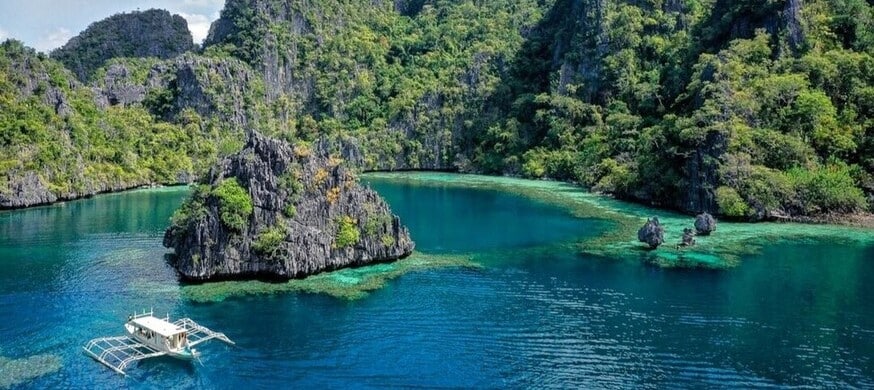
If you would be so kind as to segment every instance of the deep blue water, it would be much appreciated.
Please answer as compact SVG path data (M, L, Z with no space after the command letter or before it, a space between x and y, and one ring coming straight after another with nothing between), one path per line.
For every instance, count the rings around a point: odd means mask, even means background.
M422 251L475 253L484 269L443 269L407 274L361 300L349 302L321 295L287 294L230 299L222 303L198 304L181 300L173 271L164 262L160 242L167 220L187 192L181 189L108 195L51 207L0 213L0 352L11 359L45 353L61 355L62 370L24 385L35 388L188 388L262 388L505 387L618 388L797 386L848 388L874 388L874 248L816 243L781 243L743 260L739 267L725 271L665 270L634 260L591 258L566 250L536 248L592 234L606 225L598 221L577 220L552 207L500 192L373 182L404 220ZM239 345L203 344L203 366L166 359L145 362L128 369L129 377L119 376L81 353L81 346L91 337L119 334L128 312L150 306L173 317L187 316L228 334Z

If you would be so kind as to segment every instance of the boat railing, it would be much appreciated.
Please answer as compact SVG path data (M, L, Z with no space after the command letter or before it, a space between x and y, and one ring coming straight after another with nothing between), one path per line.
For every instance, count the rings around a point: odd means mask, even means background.
M106 337L94 339L87 344L83 348L87 354L122 375L126 375L124 371L128 365L136 361L152 357L163 356L166 352L157 350L144 344L138 342L125 336L119 336L115 337Z
M172 323L186 331L189 345L192 347L203 342L213 339L219 340L231 345L235 345L236 344L223 333L214 331L193 321L189 318L183 318Z
M146 317L154 317L154 313L153 309L148 310L147 312L144 308L142 312L143 313L134 313L133 315L129 316L129 320L131 320ZM170 320L169 313L167 313L163 319L164 320L168 322L170 322Z
M142 313L135 313L130 316L130 320L144 317L153 316L154 314L153 309L151 309L147 312L144 308Z

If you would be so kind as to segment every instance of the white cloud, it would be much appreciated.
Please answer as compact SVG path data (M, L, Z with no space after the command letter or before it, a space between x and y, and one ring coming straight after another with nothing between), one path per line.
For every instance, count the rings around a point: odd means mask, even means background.
M10 34L6 31L1 28L0 29L0 42L4 41L9 38L10 38Z
M199 14L179 13L187 21L189 30L191 31L195 43L201 43L206 38L212 21L212 18Z
M186 6L207 7L216 7L220 8L224 4L224 0L183 0L182 4Z
M46 53L65 44L73 35L69 29L63 27L59 27L44 34L35 44L35 49Z

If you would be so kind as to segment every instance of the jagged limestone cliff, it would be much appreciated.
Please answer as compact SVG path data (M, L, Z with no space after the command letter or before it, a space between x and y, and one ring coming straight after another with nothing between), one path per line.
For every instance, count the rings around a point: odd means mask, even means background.
M535 23L540 9L537 2L500 0L477 3L436 1L326 1L229 0L204 43L205 54L231 55L244 60L262 75L267 93L266 101L281 118L294 118L263 131L306 138L312 133L320 133L355 144L363 153L362 167L366 169L472 169L469 157L474 146L472 138L483 129L479 126L482 111L488 110L487 100L496 90L515 52L522 44L522 31Z
M169 122L177 121L186 110L191 110L203 118L219 118L224 130L242 134L242 130L250 126L258 117L254 102L262 98L263 85L257 75L249 66L234 58L211 58L191 53L187 53L166 61L123 59L110 61L106 68L97 72L93 87L98 105L103 108L114 106L143 106L160 119Z
M83 148L61 133L32 165L0 161L8 179L7 194L40 184L42 194L78 194L88 179L106 189L129 183L169 182L203 170L202 156L237 151L245 127L294 142L327 138L331 149L362 169L452 169L574 181L618 197L694 213L704 211L730 218L761 220L862 213L874 203L874 134L871 102L874 7L862 0L751 1L497 0L484 2L444 0L352 1L322 0L229 0L201 51L174 59L114 59L94 73L92 87L99 112L71 102L69 90L81 90L62 75L49 78L38 105L52 129L89 129L91 153L67 153L68 147ZM190 163L161 166L167 158L161 143L151 144L160 159L117 139L133 126L132 115L149 123L199 129L174 138L183 160L201 152ZM7 142L8 156L35 152L32 128L25 126L27 135ZM15 105L26 107L30 80L12 93ZM230 133L214 152L196 141ZM62 161L70 170L39 170L40 162ZM85 112L89 118L117 117L103 125L75 120ZM77 173L97 160L102 166L83 175ZM19 83L16 64L7 79Z
M97 69L110 59L124 57L149 57L168 59L194 49L193 39L185 20L180 15L172 15L166 10L151 9L149 10L118 14L94 23L59 49L54 50L51 54L52 58L59 60L81 80L88 80Z
M255 117L251 102L258 89L250 68L238 60L205 58L188 54L168 61L129 59L115 61L108 68L97 72L98 79L91 87L84 85L59 63L15 41L0 43L0 199L0 208L25 207L154 184L189 183L202 174L221 156L236 152L242 146L243 130Z
M693 213L705 211L733 218L759 220L836 213L858 213L870 208L874 199L874 135L867 96L874 79L868 71L874 40L874 7L863 1L690 1L556 0L529 34L506 81L508 93L492 100L499 113L482 137L474 159L483 170L577 181L614 196Z
M224 160L211 171L206 181L174 217L174 223L165 234L164 245L176 249L171 262L184 278L199 281L232 278L248 278L255 277L288 279L340 268L400 259L409 255L414 249L408 231L392 213L385 202L373 191L360 185L355 176L339 158L328 156L324 147L311 148L302 144L292 146L283 141L268 138L253 132L242 151Z

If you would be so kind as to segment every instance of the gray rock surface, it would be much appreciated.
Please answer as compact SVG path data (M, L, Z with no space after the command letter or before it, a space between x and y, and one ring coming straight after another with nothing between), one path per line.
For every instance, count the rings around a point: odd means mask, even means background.
M664 228L660 223L657 217L652 218L647 220L646 224L638 231L638 240L648 245L650 249L655 249L664 243Z
M375 191L360 185L352 172L347 170L337 157L328 157L324 150L310 151L250 132L246 146L241 152L222 161L208 174L207 183L213 188L225 180L236 179L252 199L254 209L241 232L230 228L222 221L220 201L208 191L194 208L202 211L183 221L178 221L165 232L164 245L175 249L171 263L185 279L201 281L223 279L258 278L286 279L305 276L328 270L394 260L409 256L414 246L407 230ZM360 237L349 245L339 244L337 239L343 220L352 222ZM259 240L269 231L280 232L281 241L267 250L259 248ZM296 212L288 213L291 206ZM191 202L198 202L196 195Z
M192 36L184 18L178 15L172 15L166 10L149 9L149 10L118 14L92 24L84 31L71 39L62 47L52 52L51 56L60 61L81 80L88 80L97 69L110 59L125 57L154 57L164 59L171 58L195 48Z
M0 187L0 209L14 209L49 204L62 201L66 201L89 197L97 194L115 192L143 187L156 184L142 181L117 181L104 183L88 181L83 182L81 187L62 191L53 191L45 180L36 171L28 171L21 173L12 170L7 176L7 187Z
M64 118L68 117L73 111L73 110L64 92L59 87L49 87L45 93L44 98L45 103L52 107L56 114Z
M694 225L697 235L708 235L715 231L717 227L717 222L713 216L706 212L696 216L696 219Z
M145 80L134 80L132 72L124 63L114 63L107 68L105 76L96 81L95 92L97 104L102 107L119 105L129 106L135 103L144 103L149 93L163 93L168 95L167 107L160 107L160 112L154 112L169 121L179 121L178 114L189 108L203 117L219 117L223 123L243 132L255 114L251 112L251 104L246 104L247 94L251 97L253 82L256 78L250 67L238 60L230 58L212 58L186 53L175 58L157 63L149 70ZM222 93L214 93L220 89Z
M695 235L696 237L695 231L692 229L688 228L684 228L683 234L680 246L692 246L696 244Z
M105 75L102 81L103 88L95 88L98 106L103 107L119 105L126 107L132 104L142 102L145 98L146 94L146 90L145 86L134 83L131 79L131 74L127 67L121 64L113 64L108 67Z
M20 175L9 176L8 188L4 191L0 191L0 208L5 208L26 207L50 203L54 202L58 200L57 196L53 194L35 172L30 171Z

